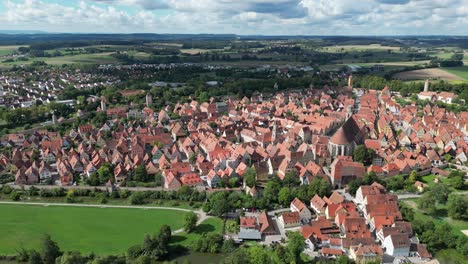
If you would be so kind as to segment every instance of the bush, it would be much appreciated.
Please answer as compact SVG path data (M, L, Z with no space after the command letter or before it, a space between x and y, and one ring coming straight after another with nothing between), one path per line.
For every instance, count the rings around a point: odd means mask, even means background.
M12 191L10 195L10 198L14 201L19 201L21 196L19 192L15 190L16 191Z
M10 194L12 192L12 188L10 186L6 185L4 186L3 186L2 190L4 194Z
M133 205L138 205L145 204L145 197L144 193L138 192L134 192L130 197L130 203Z

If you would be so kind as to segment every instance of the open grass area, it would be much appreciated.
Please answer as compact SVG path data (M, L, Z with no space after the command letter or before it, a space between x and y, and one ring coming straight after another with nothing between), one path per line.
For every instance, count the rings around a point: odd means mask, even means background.
M437 205L437 215L439 216L434 217L423 213L422 211L418 209L418 199L406 199L401 201L414 209L415 215L414 214L415 220L428 221L432 221L436 223L441 223L446 222L452 227L452 231L457 235L463 235L462 230L468 230L468 222L456 220L446 217L447 210L445 205Z
M442 250L436 253L435 257L440 263L449 264L463 264L467 263L466 260L466 256L465 256L456 250L454 249L445 249L447 250Z
M453 67L443 68L443 70L455 75L466 80L468 80L468 65L464 65L466 66L457 67Z
M162 225L167 224L174 230L182 227L185 213L180 211L166 210L125 209L117 208L93 208L52 206L48 207L29 205L0 205L0 250L0 254L15 254L17 249L22 247L27 249L38 248L41 236L45 234L50 234L63 250L78 250L83 253L110 254L123 253L128 247L142 242L145 234L158 232Z
M224 224L222 220L218 218L209 218L196 227L196 229L191 233L180 233L174 236L173 237L172 243L178 244L184 246L189 247L196 241L201 238L203 234L212 233L221 233L223 228L223 224Z

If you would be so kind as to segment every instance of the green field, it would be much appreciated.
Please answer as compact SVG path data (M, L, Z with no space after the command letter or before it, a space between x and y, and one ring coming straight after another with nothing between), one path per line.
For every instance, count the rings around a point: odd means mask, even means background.
M23 47L21 46L15 46L11 45L13 46L0 46L0 56L8 55L13 54L19 47Z
M199 239L202 235L202 234L211 233L221 233L223 228L223 222L221 219L217 218L209 218L196 227L194 231L193 232L188 234L184 232L176 235L173 238L174 243L189 247L193 243Z
M468 65L464 65L466 66L457 67L453 67L441 68L444 70L448 72L458 76L465 79L466 80L468 80Z
M110 254L124 253L128 247L142 242L145 234L158 232L162 225L169 224L173 231L182 227L185 213L180 211L170 210L156 210L109 208L93 208L52 206L48 207L28 205L0 205L0 255L13 254L22 247L27 249L38 248L41 237L45 234L50 234L53 240L57 241L62 250L78 250L83 253Z
M6 62L0 62L0 67L10 67L14 65L28 65L35 61L43 61L49 64L53 65L74 64L108 64L117 63L118 60L111 56L111 52L104 52L106 53L83 54L52 57L46 57L34 58L27 61L19 61L4 63Z

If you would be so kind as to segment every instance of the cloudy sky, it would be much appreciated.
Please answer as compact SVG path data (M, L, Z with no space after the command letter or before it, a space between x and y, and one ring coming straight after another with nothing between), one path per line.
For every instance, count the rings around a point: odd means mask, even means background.
M278 35L437 35L468 35L468 0L0 0L0 30L39 30L51 32L118 33L220 33Z

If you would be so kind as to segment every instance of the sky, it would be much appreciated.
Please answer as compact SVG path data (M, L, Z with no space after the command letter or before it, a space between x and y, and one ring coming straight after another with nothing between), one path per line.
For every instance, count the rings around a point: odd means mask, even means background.
M255 35L432 35L468 35L468 0L0 0L0 30L39 30L49 32L74 33L183 33L196 34L201 33Z

